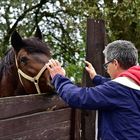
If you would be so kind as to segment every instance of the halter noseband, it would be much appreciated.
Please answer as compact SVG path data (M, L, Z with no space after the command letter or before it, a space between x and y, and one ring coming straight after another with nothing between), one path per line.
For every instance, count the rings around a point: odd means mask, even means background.
M18 75L21 83L24 87L21 77L21 76L30 81L33 82L36 88L38 94L41 94L40 87L39 89L39 85L38 82L39 84L39 79L44 71L47 69L47 63L45 64L36 76L32 77L26 74L21 70L18 68L18 65L16 57L15 58L16 66L18 71Z

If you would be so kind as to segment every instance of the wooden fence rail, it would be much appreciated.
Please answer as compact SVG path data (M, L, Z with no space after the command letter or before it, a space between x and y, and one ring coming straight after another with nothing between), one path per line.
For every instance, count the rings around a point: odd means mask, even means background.
M31 95L21 96L11 97L1 98L0 101L0 140L73 140L74 138L74 129L75 125L73 124L74 122L73 109L69 108L58 96L46 96L46 94L42 94L44 95Z

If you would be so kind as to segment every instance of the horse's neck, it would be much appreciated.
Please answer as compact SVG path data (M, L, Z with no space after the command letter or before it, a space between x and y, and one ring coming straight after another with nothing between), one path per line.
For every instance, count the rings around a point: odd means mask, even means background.
M19 84L17 71L15 62L15 58L14 58L15 56L13 50L10 50L1 61L0 64L0 95L1 97L6 96L10 96L16 94L14 93L17 88L18 83Z

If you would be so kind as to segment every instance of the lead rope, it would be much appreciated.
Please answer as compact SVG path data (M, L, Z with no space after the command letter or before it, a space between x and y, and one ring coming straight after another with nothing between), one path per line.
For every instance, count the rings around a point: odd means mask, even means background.
M39 79L44 71L47 69L47 63L46 63L36 76L33 77L29 76L23 72L23 71L18 68L18 65L16 57L15 58L16 66L18 70L18 75L21 83L24 87L21 77L21 76L30 81L33 82L36 88L38 94L41 94L40 87L39 89L39 85L38 82L39 84Z

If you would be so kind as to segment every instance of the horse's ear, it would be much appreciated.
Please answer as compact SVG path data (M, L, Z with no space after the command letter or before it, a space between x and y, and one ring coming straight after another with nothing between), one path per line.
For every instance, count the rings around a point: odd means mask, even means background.
M38 25L35 33L35 37L39 38L41 41L43 38L43 36L39 27Z
M16 30L12 33L11 38L11 44L15 51L19 51L21 48L23 44L22 38L21 37L17 31Z

